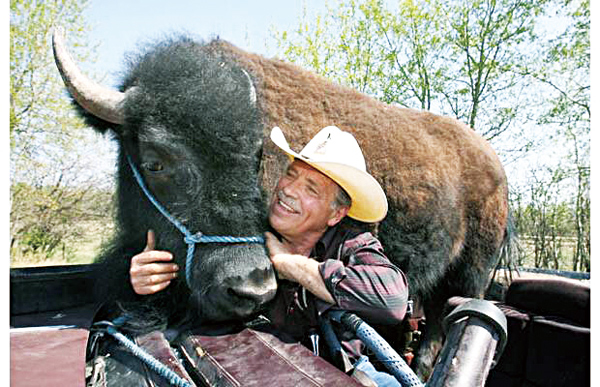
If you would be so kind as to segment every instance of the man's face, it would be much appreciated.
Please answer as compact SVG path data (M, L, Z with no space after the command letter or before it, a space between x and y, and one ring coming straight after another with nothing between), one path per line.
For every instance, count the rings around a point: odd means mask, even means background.
M292 240L306 233L323 233L328 226L332 226L339 222L347 212L347 208L343 207L333 209L332 204L338 192L339 188L335 182L307 164L296 159L291 163L286 172L280 179L272 197L269 212L269 220L272 227L288 240Z

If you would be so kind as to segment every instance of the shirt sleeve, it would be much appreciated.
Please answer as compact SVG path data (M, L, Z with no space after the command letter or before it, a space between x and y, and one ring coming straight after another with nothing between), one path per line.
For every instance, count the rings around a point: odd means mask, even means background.
M336 302L335 307L353 312L368 322L380 324L395 324L402 321L406 312L408 297L408 286L404 273L387 259L379 241L369 233L364 233L351 240L345 242L342 248L340 260L334 259L327 259L320 264L319 269L326 286Z

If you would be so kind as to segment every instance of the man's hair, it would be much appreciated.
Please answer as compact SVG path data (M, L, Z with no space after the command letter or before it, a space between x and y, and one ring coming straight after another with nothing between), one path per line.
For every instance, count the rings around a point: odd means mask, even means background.
M333 209L337 209L337 208L345 206L350 207L352 203L352 201L350 197L344 189L338 185L338 191L331 205Z

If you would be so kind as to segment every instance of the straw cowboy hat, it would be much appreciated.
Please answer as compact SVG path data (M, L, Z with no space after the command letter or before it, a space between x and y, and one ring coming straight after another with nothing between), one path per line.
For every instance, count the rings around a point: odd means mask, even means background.
M329 126L324 128L312 138L300 153L293 152L290 147L284 135L279 127L274 127L271 132L270 137L274 143L292 158L296 158L305 162L333 180L347 192L352 201L348 216L359 221L371 223L380 221L386 216L388 205L385 193L379 184L366 170L366 166L363 154L356 140L351 133L345 132L334 126Z

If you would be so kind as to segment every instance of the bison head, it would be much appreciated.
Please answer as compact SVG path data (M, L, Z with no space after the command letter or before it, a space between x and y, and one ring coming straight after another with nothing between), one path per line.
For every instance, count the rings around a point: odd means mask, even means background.
M180 232L153 207L138 185L126 160L131 158L150 191L169 213L191 231L211 235L245 236L262 234L266 228L266 201L259 183L262 126L253 83L248 74L208 45L201 45L184 38L161 43L134 59L119 91L106 88L91 81L80 72L66 50L60 32L54 36L54 49L57 66L70 93L84 118L99 132L112 132L119 146L117 232L112 247L102 258L106 274L101 282L102 287L122 290L111 294L115 299L133 297L127 277L130 257L144 248L144 237L148 229L156 230L157 249L171 251L180 267L184 268L187 247ZM162 295L162 302L171 305L165 298L183 292L204 319L213 321L244 318L256 313L262 305L274 296L276 288L275 277L265 247L261 245L217 245L196 245L190 284L187 291L183 273L169 291Z

